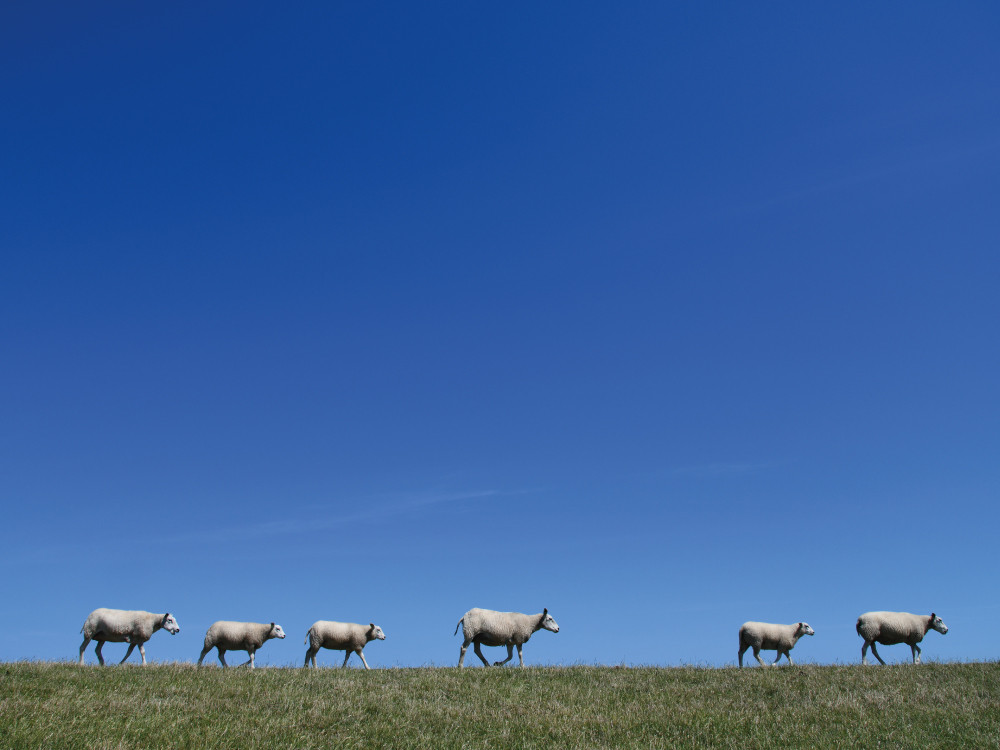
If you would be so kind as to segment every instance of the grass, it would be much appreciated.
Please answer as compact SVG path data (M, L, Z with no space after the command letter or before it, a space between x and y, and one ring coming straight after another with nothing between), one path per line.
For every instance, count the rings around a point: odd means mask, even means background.
M1000 663L925 664L918 667L802 666L762 669L563 667L516 669L396 669L371 671L328 669L197 670L186 664L97 668L60 663L0 663L0 748L251 748L494 747L957 748L1000 746Z

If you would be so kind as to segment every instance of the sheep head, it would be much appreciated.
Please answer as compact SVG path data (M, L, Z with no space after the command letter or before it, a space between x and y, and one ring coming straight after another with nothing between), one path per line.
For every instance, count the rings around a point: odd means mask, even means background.
M166 613L160 623L161 627L165 629L173 635L178 633L180 629L179 624L172 614Z
M938 632L942 634L946 634L948 632L948 628L940 617L938 617L935 613L931 613L931 622L930 627Z
M554 619L548 613L547 607L543 611L541 627L554 633L558 633L560 628Z

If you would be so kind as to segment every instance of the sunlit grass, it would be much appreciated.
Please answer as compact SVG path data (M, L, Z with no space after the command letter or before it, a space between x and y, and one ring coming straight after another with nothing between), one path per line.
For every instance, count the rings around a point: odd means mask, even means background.
M571 667L484 669L303 670L299 669L196 669L187 664L98 668L56 663L0 664L0 748L89 748L206 747L220 748L427 747L810 747L1000 747L1000 663L876 667L846 666L805 666L743 669Z

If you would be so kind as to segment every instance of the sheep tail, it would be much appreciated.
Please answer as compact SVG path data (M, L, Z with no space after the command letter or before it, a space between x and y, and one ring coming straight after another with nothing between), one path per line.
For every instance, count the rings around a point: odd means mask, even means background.
M860 636L861 634L861 618L859 617L856 623L856 631Z
M309 631L307 631L303 644L308 644L309 640L309 637L312 631L311 627Z
M462 625L464 621L464 616L463 618L459 620L456 626L456 628L453 634L453 637L456 633L457 635L458 627Z

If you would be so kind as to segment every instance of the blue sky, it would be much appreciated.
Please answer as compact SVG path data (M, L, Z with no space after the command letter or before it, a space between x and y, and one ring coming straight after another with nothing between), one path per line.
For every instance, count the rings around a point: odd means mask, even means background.
M452 629L468 607L553 613L563 632L538 634L524 650L529 663L733 664L742 621L810 622L818 633L794 652L799 661L858 662L857 614L877 608L941 614L952 632L926 637L925 658L994 660L998 563L1000 236L1000 12L993 3L767 4L394 4L173 3L167 6L38 2L0 9L0 242L0 503L0 659L74 659L86 613L100 606L174 612L182 633L156 635L146 650L152 659L196 660L205 629L216 619L278 620L290 636L263 649L259 663L301 664L304 632L316 618L379 623L389 638L365 651L371 666L455 664L460 644ZM881 654L902 661L910 650L895 646Z

